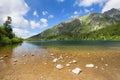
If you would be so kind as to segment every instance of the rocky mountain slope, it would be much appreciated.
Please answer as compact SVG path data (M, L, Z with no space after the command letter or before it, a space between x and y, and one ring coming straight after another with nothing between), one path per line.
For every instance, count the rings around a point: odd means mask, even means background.
M119 35L120 27L120 10L118 9L114 9L114 8L110 10L103 13L92 13L82 17L75 18L71 20L64 22L61 23L55 26L54 27L44 31L41 33L37 35L31 37L28 39L35 39L48 40L52 40L50 39L54 40L103 40L103 38L101 38L98 36L94 37L94 39L91 37L98 34L95 33L98 33L103 35L100 36L102 36L106 35L106 40L107 39L108 40L114 39L112 37L117 35L117 39L116 37L115 39L119 40L120 34ZM107 30L111 32L116 32L112 34L114 35L112 35L109 34L107 35L105 34L107 31ZM113 28L117 28L113 30L112 30ZM107 38L107 36L108 36L110 37L108 38ZM104 35L103 34L101 33L104 33ZM90 35L92 36L88 36L89 35ZM102 30L104 31L101 31ZM115 30L117 31L114 31ZM93 34L94 33L96 34Z

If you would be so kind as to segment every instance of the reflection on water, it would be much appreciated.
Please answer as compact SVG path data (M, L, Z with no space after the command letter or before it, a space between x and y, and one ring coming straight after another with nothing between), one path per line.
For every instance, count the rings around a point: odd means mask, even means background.
M10 45L5 47L1 47L0 50L0 80L120 80L120 60L119 62L120 54L120 42L118 41L30 41L28 42L23 42L22 44L16 45ZM82 69L82 72L78 75L73 74L73 73L70 71L76 67L78 67ZM64 66L72 60L76 60L78 62L75 64L71 64L70 67L68 67ZM58 64L61 64L65 67L61 70L57 70L55 66ZM55 58L59 58L60 57L64 58L63 59L55 63L54 63L51 61ZM93 64L95 65L94 68L86 68L85 65L87 64ZM52 56L49 54L53 54Z

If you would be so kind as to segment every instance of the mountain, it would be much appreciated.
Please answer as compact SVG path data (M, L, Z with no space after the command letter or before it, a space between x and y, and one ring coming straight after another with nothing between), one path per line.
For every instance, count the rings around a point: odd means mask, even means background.
M114 8L110 10L103 13L92 13L82 17L75 18L71 20L64 22L61 23L49 29L48 29L37 35L35 35L29 38L29 40L33 40L37 39L44 40L120 40L120 9L114 9Z

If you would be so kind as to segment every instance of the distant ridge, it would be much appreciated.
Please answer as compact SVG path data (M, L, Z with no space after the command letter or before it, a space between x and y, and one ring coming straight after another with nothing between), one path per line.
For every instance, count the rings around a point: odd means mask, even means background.
M82 17L78 17L68 21L64 22L61 23L51 28L44 31L39 34L33 36L27 39L30 40L120 40L120 9L114 9L114 8L110 10L103 13L92 13Z

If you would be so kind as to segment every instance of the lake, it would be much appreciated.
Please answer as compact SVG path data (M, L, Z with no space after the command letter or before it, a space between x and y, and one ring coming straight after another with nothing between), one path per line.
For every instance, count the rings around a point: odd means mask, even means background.
M0 47L0 80L120 80L120 41L51 41L47 40L49 41L24 41L23 43L14 45L10 45L2 47ZM72 70L76 68L80 68L81 70L82 71L78 74L73 73ZM57 65L60 64L63 66L61 69L56 68L56 64ZM66 64L69 64L69 66L66 66Z

